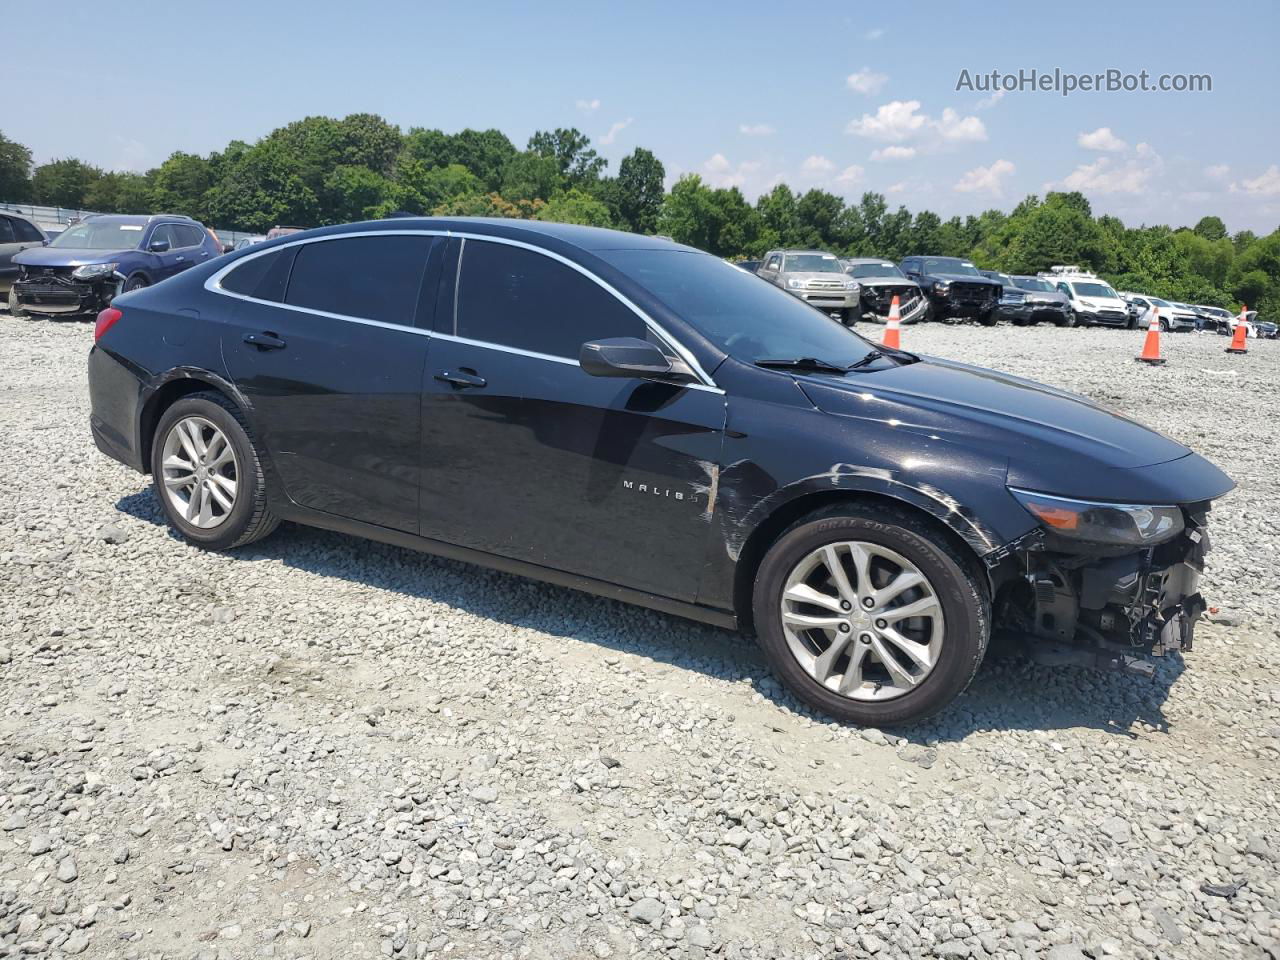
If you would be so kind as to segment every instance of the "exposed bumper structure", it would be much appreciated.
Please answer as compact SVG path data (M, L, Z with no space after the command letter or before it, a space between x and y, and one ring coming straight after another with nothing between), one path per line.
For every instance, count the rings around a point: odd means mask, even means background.
M60 273L49 273L41 275L28 276L12 283L18 307L29 314L52 316L69 316L94 314L107 307L122 288L123 278L116 274L92 280L82 281Z
M1142 550L1126 552L1101 548L1092 553L1064 553L1052 536L1035 536L1011 553L997 596L997 629L1024 641L1033 660L1150 672L1134 665L1138 658L1192 650L1196 624L1208 607L1198 587L1210 543L1206 525L1208 503L1183 506L1186 528L1170 541Z
M859 296L860 318L878 322L887 321L893 297L897 296L899 300L900 322L907 323L923 322L928 319L929 311L928 298L924 296L918 285L909 282L898 284L873 283L863 283Z

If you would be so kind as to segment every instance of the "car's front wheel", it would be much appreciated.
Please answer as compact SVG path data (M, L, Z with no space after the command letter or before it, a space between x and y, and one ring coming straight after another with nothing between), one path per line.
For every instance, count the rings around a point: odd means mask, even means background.
M202 392L183 397L170 406L160 418L152 445L151 464L154 489L170 523L190 542L209 549L223 550L241 546L268 535L279 524L267 505L265 481L260 457L241 414L223 395L213 392Z
M752 609L760 643L775 670L800 700L836 718L868 726L895 725L924 719L947 706L967 687L981 662L989 639L989 604L983 584L965 558L925 521L897 509L850 506L805 518L786 531L765 556L756 578Z
M8 308L12 317L17 318L24 318L28 315L22 310L19 304L16 290L11 287L8 294Z
M857 324L859 317L859 311L855 309L844 309L840 311L840 320L843 325L851 327Z

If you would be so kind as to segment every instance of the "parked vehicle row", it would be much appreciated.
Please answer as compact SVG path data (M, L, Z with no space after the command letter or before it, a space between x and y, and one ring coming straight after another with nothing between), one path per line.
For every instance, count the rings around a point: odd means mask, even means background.
M778 280L766 284L710 255L654 238L538 221L420 218L335 226L270 240L120 296L99 315L88 366L92 436L103 453L150 476L170 525L192 545L223 551L263 538L286 519L479 563L755 634L775 671L805 703L844 720L880 726L918 719L944 708L971 682L994 630L1093 665L1127 666L1137 656L1189 649L1205 603L1197 587L1207 548L1208 505L1234 487L1227 475L1182 445L1086 399L993 372L875 344L805 304L829 300L839 310L860 310L850 276L824 253L775 251ZM945 309L994 309L1001 285L939 258L920 258Z

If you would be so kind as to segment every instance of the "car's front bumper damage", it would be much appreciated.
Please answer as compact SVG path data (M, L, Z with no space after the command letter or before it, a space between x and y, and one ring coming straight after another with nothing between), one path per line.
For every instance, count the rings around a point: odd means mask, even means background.
M1185 529L1168 542L1140 550L1100 547L1082 552L1039 530L1002 553L992 572L997 583L995 621L997 633L1022 644L1031 659L1047 663L1068 663L1105 669L1121 669L1148 675L1154 670L1148 658L1192 650L1196 626L1208 607L1199 587L1210 542L1206 525L1209 503L1184 506Z
M37 274L27 271L23 277L14 281L13 288L17 305L25 313L48 316L74 316L95 314L108 306L122 289L124 278L116 272L90 280L78 280L66 273L49 271Z

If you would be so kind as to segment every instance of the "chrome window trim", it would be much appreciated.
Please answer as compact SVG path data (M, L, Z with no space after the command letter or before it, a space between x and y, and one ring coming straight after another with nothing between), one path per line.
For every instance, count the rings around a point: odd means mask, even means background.
M397 230L357 231L300 239L250 253L221 268L206 279L203 286L207 291L234 298L299 312L391 329L403 330L419 334L440 336L466 343L493 348L517 354L556 360L577 365L577 360L532 352L496 343L469 340L457 336L458 289L467 239L497 243L523 248L553 259L580 273L602 288L634 313L687 364L701 383L683 386L709 388L722 392L688 349L645 312L608 283L584 267L557 253L527 242L475 233L425 229L413 230ZM366 236L427 236L456 237L462 240L455 280L453 335L442 334L412 326L388 323L255 298L224 289L220 282L230 271L257 257L269 255L283 248L331 240L358 238Z

